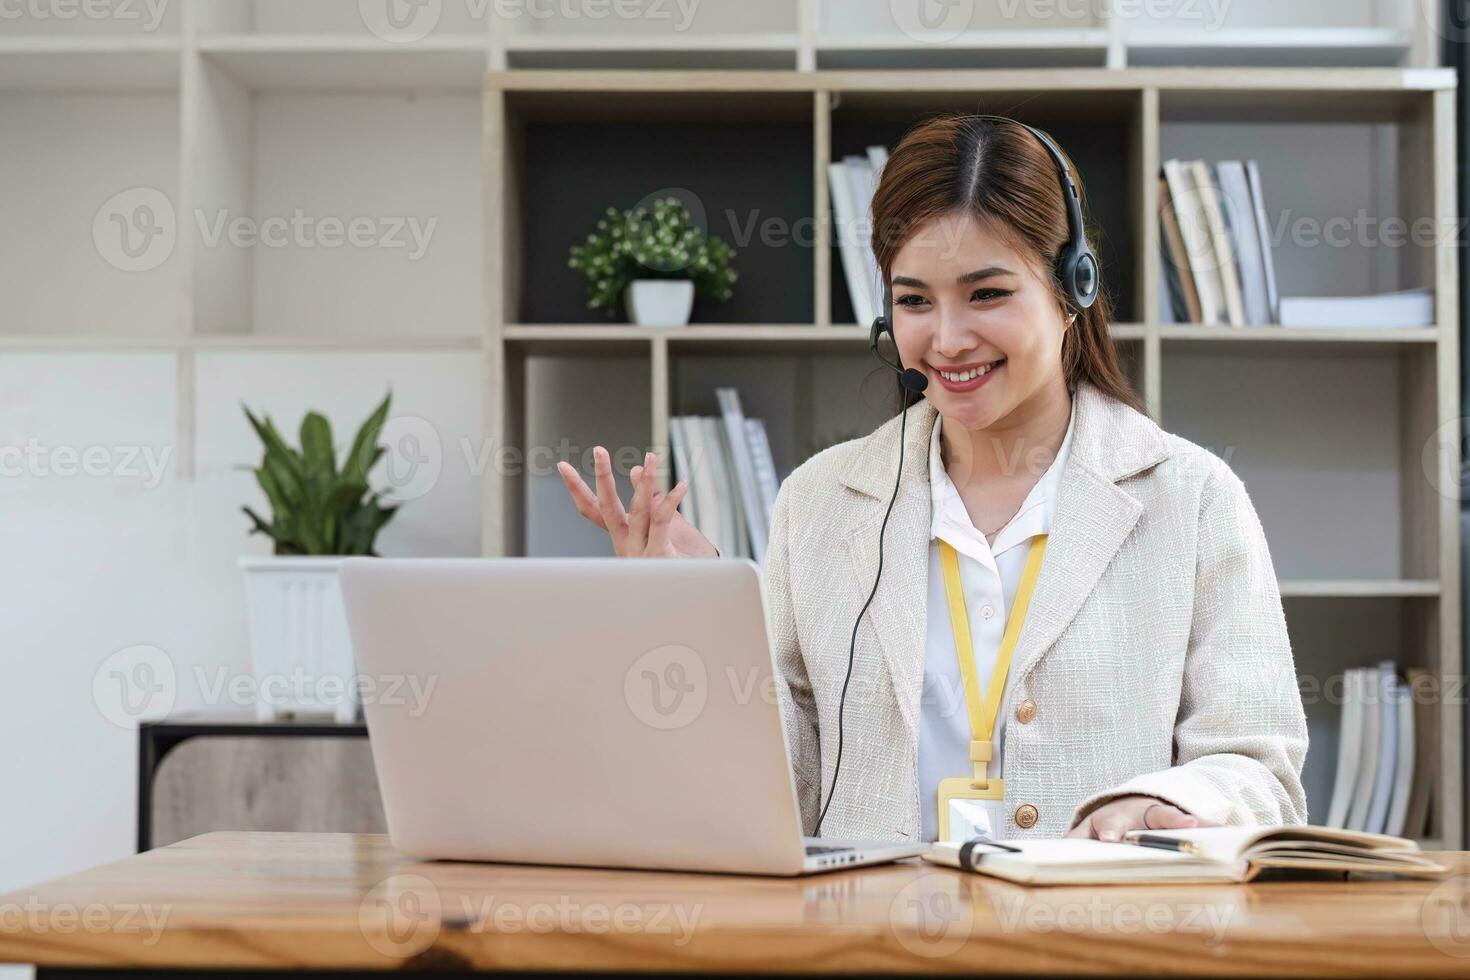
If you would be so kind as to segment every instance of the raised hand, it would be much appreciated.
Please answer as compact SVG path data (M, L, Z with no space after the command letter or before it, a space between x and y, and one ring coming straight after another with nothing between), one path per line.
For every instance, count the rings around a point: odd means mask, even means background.
M719 551L676 510L688 491L687 481L681 481L666 494L658 490L658 456L647 452L642 466L634 466L630 473L634 494L626 512L616 489L609 454L602 446L595 446L594 453L595 494L587 485L575 468L566 462L559 462L557 467L574 505L583 517L609 534L616 555L624 557L717 557Z

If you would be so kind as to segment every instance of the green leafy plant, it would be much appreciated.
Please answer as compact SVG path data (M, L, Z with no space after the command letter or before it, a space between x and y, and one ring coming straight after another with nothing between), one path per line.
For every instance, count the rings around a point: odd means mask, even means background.
M610 206L583 244L571 246L569 266L586 274L588 308L603 308L611 318L619 309L624 288L635 279L690 279L695 283L696 295L720 302L730 299L738 273L732 268L733 252L721 238L709 235L692 223L689 211L674 196L656 200L650 207L620 211Z
M273 510L268 522L247 506L242 508L254 523L250 533L264 533L274 541L276 555L376 555L372 545L377 534L399 508L381 505L386 491L371 491L367 475L386 451L376 443L388 413L391 392L362 424L339 470L336 464L329 421L317 412L307 412L300 425L300 450L287 444L268 415L259 418L243 405L246 416L265 447L261 465L253 471Z

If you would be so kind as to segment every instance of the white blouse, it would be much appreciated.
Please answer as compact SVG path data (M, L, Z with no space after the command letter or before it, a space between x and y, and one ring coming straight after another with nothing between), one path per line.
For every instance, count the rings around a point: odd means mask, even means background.
M1056 457L991 545L973 522L943 465L940 436L943 417L936 417L930 442L929 469L932 503L931 539L929 557L926 646L918 746L918 771L925 841L937 836L936 792L940 779L971 774L970 727L957 662L940 559L939 539L948 542L957 552L961 584L965 597L982 697L1005 629L1011 601L1024 566L1031 537L1050 532L1057 485L1071 443L1076 410L1075 393L1067 431ZM990 774L1001 775L1006 717L996 717ZM992 807L992 826L1005 827L1003 804L997 801Z

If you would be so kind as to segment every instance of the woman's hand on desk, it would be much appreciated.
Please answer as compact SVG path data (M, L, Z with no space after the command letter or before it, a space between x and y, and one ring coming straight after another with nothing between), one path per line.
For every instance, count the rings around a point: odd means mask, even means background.
M1163 829L1186 828L1206 825L1194 816L1153 796L1129 795L1116 798L1099 807L1073 829L1067 832L1066 837L1092 838L1107 841L1119 841L1125 831L1136 829Z
M629 472L635 491L626 513L614 482L609 455L602 446L594 447L595 495L570 463L559 462L557 468L579 513L590 522L609 533L616 555L626 557L718 557L717 549L676 510L689 488L683 480L665 495L657 489L657 455L646 453L643 466L636 466Z

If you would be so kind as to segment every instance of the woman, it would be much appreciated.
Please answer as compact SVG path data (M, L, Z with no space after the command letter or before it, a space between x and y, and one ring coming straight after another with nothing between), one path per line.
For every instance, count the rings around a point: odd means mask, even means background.
M1262 527L1241 481L1216 454L1161 429L1142 412L1120 369L1108 329L1108 297L1081 295L1065 260L1082 239L1081 191L1063 154L1038 131L999 117L953 116L928 120L907 133L885 165L873 202L873 248L893 306L887 323L918 401L868 435L827 449L806 461L784 481L774 508L763 577L778 666L778 684L806 832L835 837L903 839L1076 836L1115 840L1127 829L1306 821L1300 774L1308 740L1279 593ZM636 490L626 513L614 486L608 454L597 447L595 495L567 463L560 472L581 514L610 533L617 555L715 556L715 548L676 511L688 484L659 493L654 455L630 473ZM1070 218L1064 200L1075 185L1078 208Z

